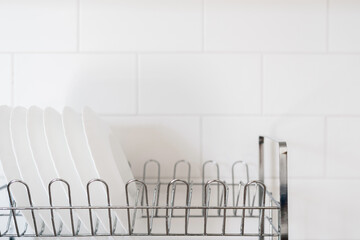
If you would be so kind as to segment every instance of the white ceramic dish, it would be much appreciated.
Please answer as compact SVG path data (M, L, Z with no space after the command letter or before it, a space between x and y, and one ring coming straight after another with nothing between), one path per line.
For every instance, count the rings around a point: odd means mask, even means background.
M28 109L27 114L27 133L29 140L31 148L32 153L40 176L44 185L47 186L54 179L60 177L56 169L51 155L48 146L45 134L44 121L44 114L43 110L37 107L33 106ZM56 184L52 187L53 205L58 206L67 206L68 204L67 192L62 184ZM70 233L71 226L71 222L69 212L58 211L59 215L60 215L65 228L63 231Z
M31 150L29 141L27 136L26 121L26 115L27 111L26 108L20 107L15 107L12 112L10 121L11 137L12 142L16 158L18 165L22 178L28 185L31 191L31 195L32 199L34 205L41 206L49 206L47 190L41 179L34 159ZM52 229L51 217L50 212L46 211L40 211L39 214L46 225L47 229Z
M119 143L116 142L114 137L110 138L110 129L89 107L85 107L82 114L83 122L87 141L91 154L94 163L101 179L105 180L109 186L110 190L110 195L112 204L126 206L126 200L125 185L128 180L124 181L122 177L122 174L119 170L118 164L125 170L131 173L124 173L125 177L128 178L132 175L129 165L122 150L117 152L117 156L121 158L121 162L117 164L112 150L111 145L121 147ZM124 232L126 232L127 226L127 216L125 211L116 211L117 215ZM134 189L128 193L130 193L129 197L132 198L136 192L135 184L129 185Z
M50 152L54 161L55 166L60 178L64 179L70 184L72 201L73 206L87 206L88 202L87 203L86 190L81 181L81 179L71 155L70 150L68 146L62 121L62 117L55 109L51 108L46 108L44 111L44 121L46 137ZM80 210L76 211L78 216L82 223L81 232L85 230L88 234L90 229L89 215L87 211Z
M100 178L104 180L109 185L110 193L110 197L112 204L117 205L126 205L125 190L125 183L124 183L114 159L109 142L107 138L107 131L103 124L96 115L93 111L88 108L84 108L83 111L82 118L88 145L94 162ZM126 231L127 221L127 216L126 211L116 211L118 217L123 231L124 232Z
M0 163L4 171L4 174L7 182L17 179L18 180L22 180L20 172L18 168L15 154L13 148L11 140L10 127L10 118L12 109L7 106L0 106L0 159ZM16 206L29 206L28 197L27 193L25 188L14 187L11 188L12 192L12 196L16 202ZM26 221L33 231L34 226L31 212L27 211L21 211ZM35 212L35 216L37 220L36 223L38 230L41 225L42 219L38 213L39 212ZM22 230L22 226L19 226L21 232Z
M117 165L120 175L123 180L124 183L126 183L130 180L134 179L134 177L128 161L125 155L121 145L119 141L109 128L109 131L107 131L107 135L105 136L104 141L108 140L107 141L111 148L115 163ZM132 198L136 198L136 189L137 191L135 184L130 184L129 187L129 194L130 192Z
M96 146L97 149L101 150L101 155L106 157L109 161L112 167L114 162L118 169L120 175L125 185L129 180L134 179L129 163L125 155L122 147L119 141L113 133L109 126L101 119L97 115L97 114L88 107L84 107L84 112L86 112L88 119L93 121L94 123L96 122L98 127L97 130L99 134L99 139L96 140L98 144ZM129 192L134 199L136 195L136 188L135 184L129 184Z
M99 175L95 166L93 162L91 154L88 147L84 130L82 122L81 116L72 109L68 107L65 107L62 114L63 120L63 124L65 132L67 143L73 160L80 177L82 185L86 188L87 184L90 180L95 178L99 178ZM93 184L91 188L91 193L95 192L98 194L91 194L91 201L92 205L107 205L106 196L106 192L104 188L98 184ZM94 211L96 215L100 221L100 225L99 232L108 231L108 216L106 212L102 211Z

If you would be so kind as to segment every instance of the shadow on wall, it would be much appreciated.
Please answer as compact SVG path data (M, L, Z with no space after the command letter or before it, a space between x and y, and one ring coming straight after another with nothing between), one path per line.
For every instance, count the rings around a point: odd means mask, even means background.
M142 178L143 174L143 165L147 160L152 159L159 161L161 168L161 177L169 178L173 178L173 167L176 161L183 159L187 160L191 162L191 177L195 178L200 176L199 152L184 136L182 136L174 130L160 123L153 123L134 125L124 124L121 120L111 122L112 129L119 138L121 142L128 160L131 162L134 175L139 178ZM177 178L186 179L188 170L186 164L180 164L177 169ZM147 170L147 176L153 178L157 178L157 169L154 163L148 165Z

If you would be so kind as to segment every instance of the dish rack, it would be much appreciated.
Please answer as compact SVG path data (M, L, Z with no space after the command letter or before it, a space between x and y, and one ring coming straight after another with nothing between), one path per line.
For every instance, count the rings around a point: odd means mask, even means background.
M191 166L189 162L182 160L175 163L173 171L173 180L165 181L160 178L160 164L155 160L149 160L144 164L142 180L134 179L129 181L125 187L127 206L115 206L110 203L111 190L103 179L91 179L87 185L88 206L72 206L71 187L64 179L54 179L49 184L49 190L54 182L62 182L68 190L69 206L54 206L51 191L49 191L49 206L33 206L31 198L31 192L27 184L20 180L13 180L1 187L0 195L6 194L10 202L9 206L0 207L0 218L2 223L0 227L0 237L7 237L11 239L18 237L73 237L110 236L114 238L124 236L152 237L189 236L216 236L220 237L231 236L241 240L251 238L288 240L288 206L287 147L286 142L263 136L259 136L259 153L258 180L250 181L248 165L242 161L233 162L231 176L231 183L221 180L219 176L219 165L214 161L207 161L202 165L202 181L194 182L190 179ZM280 193L278 201L264 183L264 148L265 142L271 142L277 146L277 153L276 157L279 165L279 188L274 190ZM92 205L90 192L91 186L96 182L102 184L106 190L107 204L102 206ZM17 206L11 195L12 186L17 184L24 185L30 205L25 207ZM35 211L47 211L51 213L52 232L44 232L45 224L36 225L37 221L35 215ZM65 233L62 229L63 223L56 218L56 211L68 211L71 222L71 232ZM76 211L87 211L91 228L88 232L82 231L81 223L76 217ZM114 211L122 211L127 213L127 231L118 232L119 224L115 216ZM97 211L106 212L108 221L104 230L99 230L99 219L95 216ZM28 211L32 213L33 229L29 228L21 215L21 211ZM137 189L135 201L129 201L128 185L136 183ZM180 164L187 168L187 180L176 178ZM157 179L148 179L150 166L157 171ZM215 179L208 180L206 176L210 168L215 171ZM244 173L239 182L236 170L240 166ZM198 201L195 196L199 196Z

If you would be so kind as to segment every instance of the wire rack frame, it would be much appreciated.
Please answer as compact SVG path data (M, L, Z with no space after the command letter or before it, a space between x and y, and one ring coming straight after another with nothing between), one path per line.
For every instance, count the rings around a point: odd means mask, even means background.
M68 182L58 178L51 181L48 186L49 200L50 206L34 206L31 197L31 193L27 184L20 180L12 180L7 185L0 187L1 193L7 190L10 207L0 207L0 211L9 213L0 214L0 218L6 218L6 226L0 226L4 231L0 232L0 237L55 237L127 236L235 236L240 238L245 237L254 237L260 239L271 239L288 240L288 197L287 174L287 143L260 135L259 140L259 180L250 181L248 166L244 161L236 161L232 166L232 182L228 183L220 180L219 165L214 161L208 161L203 164L202 173L202 183L193 183L190 178L191 164L183 159L175 163L173 171L173 179L169 182L162 182L160 176L160 164L155 160L149 160L144 164L142 180L133 179L128 182L125 187L127 206L115 206L110 204L110 191L107 183L100 179L91 179L87 185L87 192L88 206L72 206L71 188ZM280 198L278 202L267 189L264 183L264 147L265 139L275 142L278 147ZM90 187L96 182L101 183L106 189L107 206L92 206L91 201ZM68 197L68 206L53 206L52 185L56 182L61 182L66 186ZM27 193L29 203L29 207L18 207L12 197L11 188L15 184L20 184L24 186ZM122 210L127 212L127 233L116 233L117 220L113 215L114 210ZM43 221L38 227L35 214L36 211L49 211L51 215L52 233L44 233L45 225ZM76 220L76 210L88 210L91 231L87 233L81 233L81 220ZM69 211L71 229L70 233L63 233L63 223L56 220L56 213L59 209ZM99 232L99 220L93 212L107 210L108 220L108 228L106 232ZM196 233L188 232L189 222L193 218L203 218L203 231ZM21 228L18 223L21 216L21 211L31 211L33 232L29 230L27 223ZM175 204L176 187L180 185L185 186L185 205L180 206ZM208 223L211 218L216 218L222 220L221 231L214 233L208 232ZM179 233L171 233L171 221L176 218L184 219L183 231ZM246 232L246 221L249 217L258 219L258 232ZM240 219L240 227L238 232L227 232L227 223L229 219ZM194 188L200 187L201 191L202 204L193 206L191 202ZM148 167L151 163L157 168L157 178L155 182L147 182ZM165 219L165 232L153 232L154 219ZM133 231L138 219L137 214L146 221L146 230L140 233ZM245 181L236 182L235 168L238 164L245 169ZM180 164L187 164L187 179L183 180L177 178L177 169ZM130 203L128 188L129 184L136 184L137 188L135 203ZM211 164L216 170L216 179L205 181L206 170ZM166 205L159 205L160 192L166 186ZM210 206L211 186L215 186L215 192L216 206ZM153 188L152 197L152 203L149 203L149 187ZM228 203L230 194L232 197L232 205ZM175 214L174 211L180 211L184 214ZM201 213L195 214L190 212L195 210ZM265 232L265 222L269 229ZM159 211L165 211L162 215Z

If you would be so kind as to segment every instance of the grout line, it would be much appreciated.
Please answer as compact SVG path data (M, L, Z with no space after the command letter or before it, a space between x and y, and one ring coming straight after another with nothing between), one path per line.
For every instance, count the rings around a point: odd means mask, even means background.
M77 52L80 52L80 0L77 0L77 47L76 45Z
M207 0L203 0L202 3L202 51L204 52L206 51L205 48L206 50L205 45L205 34L206 36L205 29L206 20L205 15L205 3L206 5L205 1Z
M326 117L329 118L359 118L360 116L360 114L333 114L331 115L327 114Z
M306 55L310 56L319 55L360 55L360 52L333 52L335 51L327 52L289 52L273 51L275 52L269 51L270 52L262 51L207 51L203 52L202 50L198 51L118 51L114 50L115 51L57 51L23 51L25 52L19 51L0 51L0 54L45 54L43 55L50 54L108 54L140 54L144 55L159 54L167 55L172 54L211 54L244 55L260 54L267 55Z
M12 53L21 54L45 54L43 55L50 54L200 54L203 52L201 51L123 51L114 50L110 51L79 51L81 52L73 51L0 51L0 54L14 54ZM225 52L230 54L232 53L230 52Z
M263 87L264 83L264 56L262 53L260 57L261 58L260 63L260 111L261 115L264 115L264 97L263 95L264 91Z
M11 74L10 72L11 76L11 91L10 89L11 93L10 104L13 108L14 107L15 101L15 74L14 76L15 72L14 70L15 64L14 65L15 61L15 55L13 54L11 54Z
M324 157L323 162L324 160L324 166L323 171L324 169L323 176L326 177L327 177L327 143L328 131L327 133L328 127L328 123L327 119L328 120L326 116L324 118Z
M144 113L134 114L117 114L101 113L98 115L105 117L130 117L134 116L149 117L258 117L262 116L258 114L254 114L234 115L226 115L220 114L216 115L212 114L180 114L182 113L176 114L168 114L156 113L148 114Z
M325 181L330 180L340 180L346 181L351 180L360 181L360 177L325 177L327 178L322 177L304 176L300 176L298 177L289 177L289 180L321 180ZM277 178L275 177L275 179L279 179Z
M328 54L329 50L329 16L330 4L329 0L326 0L326 23L325 21L326 27L326 37L325 41L326 51Z
M105 113L99 114L102 116L107 116L111 117L112 116L116 117L117 116L121 117L132 116L156 117L200 117L198 116L205 117L263 117L295 117L299 118L300 117L312 117L317 118L326 116L328 118L359 118L360 114L348 115L336 115L314 114L262 114L264 115L258 114L245 114L247 113L241 114L215 114L217 113L211 114L194 114L178 113L170 114L172 113L165 114L167 113L154 113L148 114L144 113L138 114L131 114Z
M139 115L140 106L139 105L140 100L139 99L139 90L140 92L139 85L139 74L140 76L139 67L139 56L140 55L136 54L135 59L135 111L136 115Z
M331 177L327 178L310 176L301 176L293 177L289 176L288 179L288 180L292 181L305 180L324 181L334 180L341 181L350 181L348 180L356 181L360 181L360 178L358 177ZM273 176L271 177L265 177L265 181L266 180L270 181L275 180L275 181L279 180L279 177ZM201 176L196 176L191 178L195 182L201 182ZM161 180L164 181L168 181L172 180L172 177L170 176L166 177L165 175ZM231 182L231 178L221 177L221 179L227 181ZM157 178L153 177L154 178L149 177L148 180L157 180ZM142 178L142 176L135 176L135 178Z
M203 118L201 115L199 118L199 132L200 142L199 140L200 144L199 148L200 150L200 158L199 163L200 161L200 166L202 165L203 161L203 156L204 158L203 151Z

